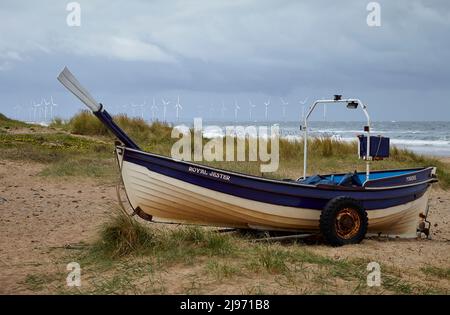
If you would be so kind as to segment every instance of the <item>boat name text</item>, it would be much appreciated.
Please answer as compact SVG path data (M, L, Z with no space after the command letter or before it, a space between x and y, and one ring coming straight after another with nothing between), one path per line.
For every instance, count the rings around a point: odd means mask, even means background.
M230 176L225 174L219 173L215 171L208 171L208 170L190 166L188 170L190 172L206 176L208 176L216 178L227 181L230 181Z

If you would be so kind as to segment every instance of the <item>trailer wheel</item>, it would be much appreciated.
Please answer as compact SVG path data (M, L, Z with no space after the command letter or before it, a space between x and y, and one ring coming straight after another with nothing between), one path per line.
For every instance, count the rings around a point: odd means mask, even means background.
M348 244L353 244L360 243L364 238L366 234L368 226L368 218L367 213L359 202L352 198L341 196L343 197L337 197L329 201L321 213L320 220L320 230L326 241L328 243L333 246L340 246Z

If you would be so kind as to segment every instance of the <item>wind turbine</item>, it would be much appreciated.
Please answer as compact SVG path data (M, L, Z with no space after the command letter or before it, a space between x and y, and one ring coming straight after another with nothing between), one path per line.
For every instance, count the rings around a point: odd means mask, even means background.
M305 106L304 106L308 99L308 97L306 97L303 101L299 101L299 102L302 106L302 121L304 121L305 115Z
M44 122L48 121L47 120L47 106L51 104L44 99L46 98L42 98L42 102L41 103L43 102L44 108Z
M239 104L238 106L236 99L235 101L234 114L235 118L235 122L237 122L238 111L240 110Z
M157 107L155 102L155 98L153 98L153 106L152 104L151 109L152 121L155 121L156 112L158 111L158 107Z
M249 100L249 119L251 123L252 121L252 113L253 109L257 106L256 105L252 103L250 99Z
M38 103L32 102L35 103L31 106L33 106L33 122L37 122L36 117L36 112L38 115L38 119L40 119L40 108L42 105L42 103Z
M267 122L268 120L268 107L270 104L270 97L265 103L264 101L265 109L265 118Z
M33 109L34 111L33 105L33 101L30 102L29 117L29 122L32 122L33 120Z
M288 101L287 103L283 98L280 97L280 99L282 103L282 115L284 122L286 119L286 106L288 105Z
M163 104L163 120L165 123L166 119L167 105L169 105L170 101L166 101L166 100L162 98L161 100Z
M179 113L183 108L180 103L179 96L177 96L177 103L175 104L176 112L176 119L178 123L179 121Z
M138 105L136 105L140 108L141 114L141 119L144 120L144 112L146 105L146 100L144 100L144 102Z
M51 97L50 112L51 120L55 119L54 118L54 114L53 107L55 107L55 108L59 105L55 103L54 102L52 96Z

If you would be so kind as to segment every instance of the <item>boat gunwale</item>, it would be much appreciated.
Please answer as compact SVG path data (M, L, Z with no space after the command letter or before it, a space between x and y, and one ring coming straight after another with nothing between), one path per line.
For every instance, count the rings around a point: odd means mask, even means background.
M349 187L334 185L321 184L317 185L306 184L290 181L288 181L266 178L222 169L177 159L167 156L131 148L121 145L116 145L116 147L138 153L162 159L173 162L180 163L196 167L200 167L212 171L216 171L235 176L247 178L252 180L263 181L291 186L332 191L362 192L376 190L376 191L385 190L392 190L421 185L426 183L435 182L437 178L431 178L425 181L415 183L396 186L382 187L367 187L363 186L359 187ZM376 173L394 171L414 171L407 175L418 173L435 167L429 167L395 169L374 171L370 173ZM334 175L338 176L348 174L346 173L342 173L338 174L326 174L322 176L329 176ZM397 175L387 178L396 178L406 175ZM375 179L370 182L377 181L381 179Z

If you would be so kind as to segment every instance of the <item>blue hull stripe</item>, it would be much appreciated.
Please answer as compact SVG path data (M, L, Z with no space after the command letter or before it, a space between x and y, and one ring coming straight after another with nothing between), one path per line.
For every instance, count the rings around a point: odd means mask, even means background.
M322 210L328 201L339 196L347 196L360 201L366 210L382 209L400 205L414 200L421 197L430 185L426 183L406 187L378 190L350 189L339 187L315 187L281 181L266 180L261 178L234 173L181 161L175 161L169 158L134 150L124 149L124 160L133 163L143 166L154 172L189 183L213 190L247 199L258 201L270 204L311 209Z

